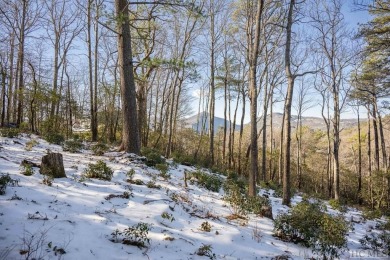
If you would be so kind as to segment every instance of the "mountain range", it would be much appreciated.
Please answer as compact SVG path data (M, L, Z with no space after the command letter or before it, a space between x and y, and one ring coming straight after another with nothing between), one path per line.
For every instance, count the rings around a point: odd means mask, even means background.
M203 124L206 131L208 131L209 125L209 113L203 112L185 119L184 126L187 128L191 128L195 131L199 133L202 128ZM319 130L326 131L326 125L323 118L318 117L302 116L302 124L314 130ZM358 122L357 119L340 119L340 128L343 129L350 128L356 126ZM272 113L273 127L277 129L281 128L283 120L283 113ZM214 128L216 133L219 130L224 128L225 118L215 117L214 120ZM291 125L293 129L296 128L298 117L297 115L291 115ZM258 117L258 128L262 127L262 117ZM238 131L242 128L237 123L235 126L235 130ZM270 115L268 115L267 121L267 125L270 125ZM226 120L228 130L230 127L230 121ZM250 126L250 123L246 123L243 127L246 128ZM237 121L240 121L240 118L237 118Z

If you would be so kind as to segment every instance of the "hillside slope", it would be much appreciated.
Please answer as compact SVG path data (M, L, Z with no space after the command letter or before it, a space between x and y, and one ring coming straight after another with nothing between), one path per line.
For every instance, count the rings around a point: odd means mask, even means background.
M102 156L95 156L88 150L75 154L62 151L60 146L49 144L35 136L30 137L24 135L17 139L0 137L0 173L9 173L12 179L18 180L18 185L7 187L5 195L0 195L0 259L26 259L26 245L36 249L29 258L57 259L208 259L195 253L201 247L210 245L209 255L218 259L269 259L284 255L293 259L303 259L314 255L310 250L298 245L281 241L273 237L273 223L271 219L250 215L248 219L230 220L226 217L232 214L232 209L223 199L223 191L213 192L189 183L188 189L184 187L184 172L196 171L193 167L171 164L169 170L171 178L165 181L156 169L145 166L140 158L130 154L110 152ZM43 184L43 177L35 167L33 176L25 176L21 174L20 162L25 159L38 163L48 150L63 153L67 178L55 179L51 187ZM122 230L141 222L150 225L149 237L150 243L144 248L112 242L115 229ZM82 174L89 163L93 163L101 159L114 171L112 180L82 179ZM354 223L354 230L349 233L348 242L349 251L345 252L345 257L349 257L360 248L359 239L365 234L367 229L374 227L377 222L373 221ZM135 171L134 179L140 179L143 183L154 182L161 188L149 188L145 185L128 184L126 173L131 169ZM273 192L269 191L274 216L286 211L287 207L281 205L281 199L272 196ZM347 219L361 219L361 212L350 209L345 215ZM31 139L37 140L38 144L28 151L24 148ZM201 225L207 221L211 226L211 232L201 231ZM296 196L293 203L300 201L302 197ZM128 199L125 194L131 195Z

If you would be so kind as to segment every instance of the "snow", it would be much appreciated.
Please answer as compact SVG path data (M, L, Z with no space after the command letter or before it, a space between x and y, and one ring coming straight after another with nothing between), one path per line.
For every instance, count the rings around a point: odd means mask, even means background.
M293 259L302 259L312 257L313 253L307 248L295 244L283 242L272 236L273 232L273 220L249 214L248 220L228 220L226 217L232 214L232 210L223 199L223 190L217 193L189 184L188 188L184 187L184 171L195 171L192 167L171 164L169 171L171 177L168 181L158 176L159 171L146 166L134 155L109 151L103 156L95 156L88 150L75 154L64 152L60 146L50 144L34 135L24 135L15 139L0 137L0 173L9 173L11 178L18 180L19 186L8 186L5 195L0 195L0 259L24 259L25 255L20 255L25 240L42 238L41 245L35 257L40 256L44 259L207 259L207 257L195 255L198 248L204 245L210 245L217 259L269 259L283 255L288 256ZM33 176L24 176L21 172L20 162L25 159L39 164L42 156L49 151L62 153L67 178L54 179L52 187L42 184L43 177L35 167ZM122 230L140 222L151 224L149 234L150 244L145 248L111 242L111 233L117 229ZM352 258L360 251L360 258L369 254L360 248L359 240L380 220L353 223L353 228L348 237L348 250L344 253L343 258ZM80 182L80 178L88 163L92 163L102 159L114 172L112 181L90 179ZM134 179L139 179L146 183L154 178L161 189L151 189L143 185L128 184L126 172L132 169L135 171ZM281 205L281 199L272 196L273 192L269 191L274 217L289 208ZM344 216L348 219L361 220L361 212L350 207ZM128 192L133 195L128 199L117 197L106 200L110 194L119 195ZM200 225L206 221L211 224L211 232L200 231ZM27 152L25 146L33 138L39 143ZM174 217L173 222L160 216L165 211ZM66 253L61 255L55 249L62 248ZM295 196L293 202L298 203L302 198ZM179 198L177 203L172 198L174 193ZM329 210L333 215L340 212ZM261 193L268 192L262 189Z

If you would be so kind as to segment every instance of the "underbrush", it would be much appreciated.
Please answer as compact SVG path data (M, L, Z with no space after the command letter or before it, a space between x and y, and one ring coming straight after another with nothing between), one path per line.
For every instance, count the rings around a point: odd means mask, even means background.
M374 233L372 232L368 234L367 234L361 239L359 241L364 249L373 250L371 251L378 252L385 255L390 256L390 232L385 230L382 230L382 231L378 233Z
M150 239L148 237L148 233L151 229L151 225L146 223L141 222L136 224L121 231L117 229L113 232L111 233L111 237L110 241L114 242L115 243L121 243L126 245L130 245L137 246L137 247L142 248L146 247L147 246L145 245L150 243Z
M244 181L237 179L228 179L223 186L225 193L224 200L228 202L232 208L233 214L238 216L245 215L252 213L262 216L272 218L272 209L270 213L271 205L269 199L262 196L256 196L252 197L247 195L246 187L246 183Z
M4 195L6 193L6 189L8 185L13 186L19 186L19 180L12 179L9 174L0 173L0 195Z
M106 163L100 160L95 163L97 164L88 164L88 166L85 170L84 172L84 176L87 178L93 178L110 181L113 175L113 173L112 169L107 166Z
M11 138L15 138L19 137L21 133L20 129L16 128L0 128L0 136L5 137Z
M342 215L334 216L326 213L326 207L322 204L318 202L311 203L307 200L304 200L290 209L287 213L279 215L275 221L274 231L276 237L288 242L298 243L310 248L315 252L324 258L336 258L340 256L340 252L346 249L347 243L346 235L350 227L349 223L346 221Z
M204 172L200 170L193 172L191 172L189 176L191 184L197 183L198 186L202 187L214 192L219 192L219 191L222 186L223 182L221 178L215 174L209 174Z
M61 145L65 140L64 136L62 134L51 132L49 132L44 135L44 139L48 142L52 144Z
M166 162L164 158L163 158L157 150L151 148L145 147L144 146L141 150L141 154L146 157L146 161L145 164L150 167L156 166L158 164L165 164Z
M100 156L102 155L109 150L109 148L106 144L102 143L96 143L98 144L94 144L91 148L92 151L94 155Z
M84 147L83 143L79 140L67 140L63 143L62 148L63 146L63 151L67 151L73 153L79 153Z

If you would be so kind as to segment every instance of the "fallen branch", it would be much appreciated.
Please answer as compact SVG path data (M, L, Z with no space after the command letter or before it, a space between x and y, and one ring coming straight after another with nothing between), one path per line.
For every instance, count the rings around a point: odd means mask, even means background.
M24 159L21 163L20 165L25 167L27 166L40 168L40 165L31 161L30 161L26 159Z
M144 205L155 202L159 201L163 201L174 202L172 200L166 199L162 199L158 200L147 200L143 202Z
M36 213L32 214L28 213L28 219L39 220L48 220L48 218L46 214L44 215L46 216L44 216L37 211Z

